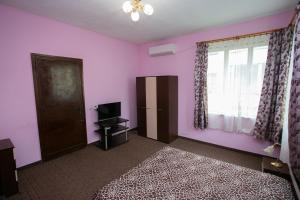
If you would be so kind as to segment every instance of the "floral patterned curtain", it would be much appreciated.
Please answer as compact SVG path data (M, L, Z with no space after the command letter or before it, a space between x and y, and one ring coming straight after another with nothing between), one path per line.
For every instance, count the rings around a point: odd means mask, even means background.
M207 80L208 58L208 44L206 43L201 43L197 46L195 63L194 76L194 81L195 99L194 120L194 127L197 128L203 129L207 128L208 122L208 116L207 95Z
M294 62L292 76L290 95L289 116L289 144L290 160L290 164L294 174L296 178L300 181L300 15L299 17L300 9L300 2L297 7L297 12L298 16L296 20L295 45L294 43Z
M288 70L291 57L291 52L293 33L293 27L290 27L271 33L270 37L267 61L265 71L262 90L260 100L257 116L253 133L257 138L267 140L274 142L280 142L281 135L283 123L284 112L285 98L288 75Z

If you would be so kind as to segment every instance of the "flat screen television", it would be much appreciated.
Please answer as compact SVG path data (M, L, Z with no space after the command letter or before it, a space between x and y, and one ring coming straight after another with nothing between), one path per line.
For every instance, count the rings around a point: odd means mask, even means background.
M100 104L97 109L98 113L98 120L103 120L111 118L120 117L121 115L121 102L113 102L115 103Z

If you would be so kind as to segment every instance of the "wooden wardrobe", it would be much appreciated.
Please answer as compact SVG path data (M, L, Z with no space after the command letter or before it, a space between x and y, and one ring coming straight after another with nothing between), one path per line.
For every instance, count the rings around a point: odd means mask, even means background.
M169 143L176 139L178 135L178 76L158 76L154 77L136 77L137 110L138 132L139 135L161 141L167 143Z

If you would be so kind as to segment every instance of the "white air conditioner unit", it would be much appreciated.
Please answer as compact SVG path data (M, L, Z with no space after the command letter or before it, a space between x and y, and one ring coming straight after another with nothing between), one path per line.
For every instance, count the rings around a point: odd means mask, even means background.
M153 57L155 56L159 56L166 55L175 54L176 52L176 45L174 44L165 44L167 45L162 45L158 46L150 47L148 53L149 51L149 55Z

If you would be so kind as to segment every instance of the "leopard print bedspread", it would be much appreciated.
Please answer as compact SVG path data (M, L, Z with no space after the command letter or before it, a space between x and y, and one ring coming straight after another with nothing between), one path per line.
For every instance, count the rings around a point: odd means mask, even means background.
M165 199L212 199L237 200L235 199L253 200L294 199L292 192L291 186L288 181L279 177L273 175L242 167L232 164L198 155L170 147L165 147L119 178L106 185L95 194L94 200L119 199Z

